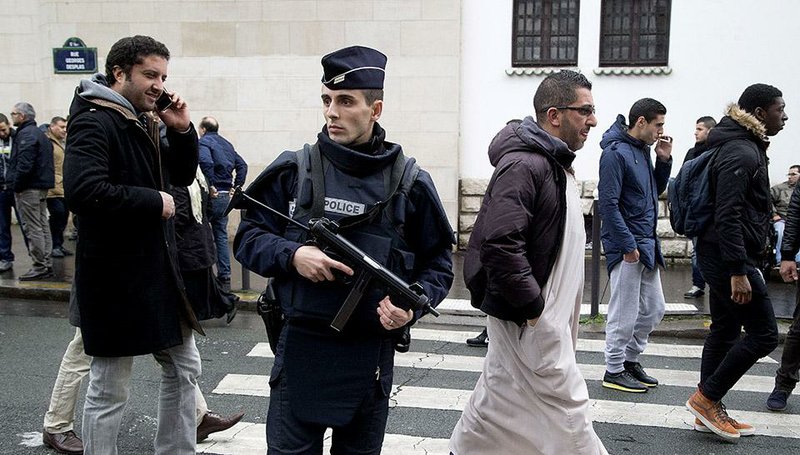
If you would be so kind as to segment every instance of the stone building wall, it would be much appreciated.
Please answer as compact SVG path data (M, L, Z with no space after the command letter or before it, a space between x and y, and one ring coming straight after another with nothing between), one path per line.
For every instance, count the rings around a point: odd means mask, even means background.
M466 249L489 179L471 179L467 178L461 180L459 186L458 246L460 250ZM692 252L692 244L690 240L683 236L676 234L670 225L665 191L658 203L658 216L657 233L661 241L661 246L663 254L667 263L684 263L690 260ZM577 181L584 216L591 215L593 200L593 195L597 185L597 181Z

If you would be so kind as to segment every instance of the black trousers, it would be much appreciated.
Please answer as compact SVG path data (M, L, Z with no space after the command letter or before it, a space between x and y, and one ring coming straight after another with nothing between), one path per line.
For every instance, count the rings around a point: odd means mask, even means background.
M719 401L758 360L772 352L778 346L778 332L772 304L768 295L765 281L760 272L752 266L747 266L747 276L752 289L752 300L747 304L738 304L731 299L730 273L721 259L718 249L701 241L698 245L698 260L701 272L710 287L709 302L712 321L710 332L706 338L702 355L700 389L707 398L713 401ZM742 337L742 327L745 333Z
M286 379L283 375L275 382L271 382L270 402L267 417L267 429L268 455L286 455L290 454L319 455L323 454L323 438L326 427L301 421L294 416L291 410L286 391ZM332 428L332 442L330 454L335 455L380 455L388 416L388 398L376 379L373 390L366 391L364 400L352 422L342 427Z
M786 336L780 367L777 371L775 385L776 389L791 393L795 387L799 380L798 373L800 369L800 288L798 291L798 298L793 316L793 321Z
M52 197L46 199L49 216L49 223L52 241L52 248L54 249L63 247L64 237L64 231L66 227L68 218L68 213L65 202L64 197Z

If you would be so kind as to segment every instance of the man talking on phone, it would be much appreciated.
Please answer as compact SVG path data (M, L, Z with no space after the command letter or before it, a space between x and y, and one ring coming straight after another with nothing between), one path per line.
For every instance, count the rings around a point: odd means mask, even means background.
M172 105L168 109L155 111L155 102L163 91L170 55L165 45L145 35L122 38L109 49L104 73L80 82L71 105L64 168L65 198L70 210L80 217L74 283L86 355L93 355L83 417L84 454L117 454L117 437L128 395L134 355L152 354L161 367L157 433L154 441L156 454L187 455L196 453L195 388L201 365L192 330L203 333L184 292L177 266L174 223L175 205L168 185L187 186L193 182L198 162L198 141L186 103L176 92L171 94ZM166 143L160 140L159 124L166 125Z
M603 149L599 166L599 211L603 222L601 231L611 285L611 293L607 318L605 358L607 367L602 382L603 387L626 392L642 393L658 385L657 379L647 375L639 360L652 330L661 322L665 309L665 304L658 266L665 267L656 230L658 215L658 197L666 189L672 166L672 139L664 134L666 109L662 103L650 98L644 98L635 102L630 110L627 126L623 115L618 115L616 122L605 132L600 144ZM650 147L655 144L655 167L652 162Z

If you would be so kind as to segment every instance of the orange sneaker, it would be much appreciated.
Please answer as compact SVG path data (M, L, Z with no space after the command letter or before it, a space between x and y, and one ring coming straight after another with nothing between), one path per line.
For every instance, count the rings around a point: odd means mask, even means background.
M745 423L741 423L731 418L731 423L737 430L742 437L752 436L755 435L755 428L751 425ZM711 433L712 431L702 423L699 419L695 418L694 425L694 430L700 432L707 433Z
M733 420L727 414L723 405L719 402L714 402L705 397L698 389L689 399L686 403L686 407L706 428L727 441L738 442L740 434L731 422Z

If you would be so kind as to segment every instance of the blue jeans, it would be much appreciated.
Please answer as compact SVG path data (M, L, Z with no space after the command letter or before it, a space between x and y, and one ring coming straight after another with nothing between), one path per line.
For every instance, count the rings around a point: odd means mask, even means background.
M778 346L778 332L773 307L767 292L766 284L759 270L748 265L747 276L752 289L752 300L747 304L738 304L731 299L731 282L729 270L722 260L717 246L700 241L698 248L698 260L703 275L709 285L709 303L712 323L704 344L701 365L700 388L704 396L713 401L719 401L759 359L773 351ZM743 327L745 334L741 336Z
M219 192L217 198L210 198L211 206L210 221L213 231L217 253L217 276L221 279L230 279L231 272L230 255L228 244L228 234L227 230L228 218L224 213L230 201L230 196L228 192Z
M781 259L781 250L782 242L785 226L785 222L782 218L774 223L774 229L777 235L776 244L776 264L780 265ZM800 253L799 251L795 258L795 262L800 262Z
M201 361L191 329L183 325L183 343L171 348L152 353L161 368L157 428L154 444L155 453L159 455L194 455L196 451L196 380L201 374ZM133 361L134 357L92 357L89 375L90 379L84 405L82 432L85 455L117 455L117 439L125 407L129 398Z
M47 199L47 207L49 214L49 223L52 241L52 249L62 249L64 238L64 231L67 225L68 213L65 202L64 197L52 197Z
M10 228L11 224L11 210L15 205L15 199L13 190L8 189L6 190L0 190L0 260L9 261L13 262L15 257L12 251L12 240Z

